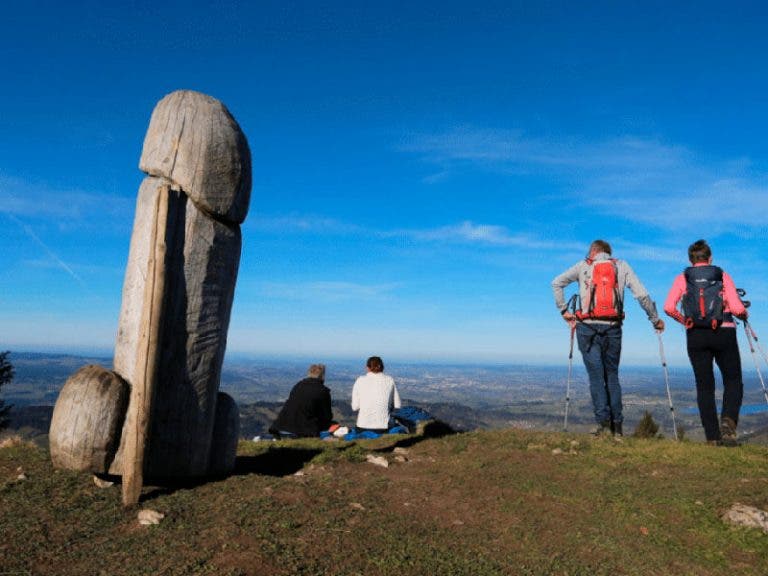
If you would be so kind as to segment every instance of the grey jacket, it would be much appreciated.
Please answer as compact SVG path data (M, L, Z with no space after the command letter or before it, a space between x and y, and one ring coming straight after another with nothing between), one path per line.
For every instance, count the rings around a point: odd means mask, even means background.
M586 260L582 260L555 278L552 283L556 307L562 312L566 309L566 303L563 289L570 284L579 281L579 294L582 302L588 302L589 287L591 283L591 266ZM646 313L651 323L655 324L659 319L655 303L650 297L646 289L630 266L624 260L616 260L617 276L617 287L623 301L624 290L628 287ZM595 255L594 261L608 260L612 257L606 253L602 252ZM588 319L584 322L591 323L616 324L620 322Z

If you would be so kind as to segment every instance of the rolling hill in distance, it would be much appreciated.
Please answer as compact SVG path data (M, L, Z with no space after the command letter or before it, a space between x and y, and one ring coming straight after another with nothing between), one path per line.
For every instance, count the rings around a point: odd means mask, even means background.
M399 363L387 362L387 371L395 378L404 403L420 406L458 430L492 429L512 427L553 431L562 430L568 365L558 366ZM3 398L13 406L11 429L31 437L46 435L51 411L60 390L68 377L83 365L94 363L109 367L112 360L104 357L12 351L10 358L16 370L14 381L2 390ZM224 362L220 389L233 397L241 409L241 437L251 438L265 431L295 383L304 376L309 360L235 357ZM662 367L627 367L621 368L626 421L625 432L631 433L646 409L652 414L664 436L674 436ZM684 430L687 438L698 440L702 438L690 369L671 368L670 385L678 426ZM354 424L354 416L348 404L354 379L363 373L362 362L336 360L327 362L327 383L333 395L335 417L344 424ZM763 442L767 440L768 415L760 384L755 374L745 371L745 397L739 433L746 439ZM569 430L585 432L592 426L591 406L586 376L580 363L574 362L569 415Z

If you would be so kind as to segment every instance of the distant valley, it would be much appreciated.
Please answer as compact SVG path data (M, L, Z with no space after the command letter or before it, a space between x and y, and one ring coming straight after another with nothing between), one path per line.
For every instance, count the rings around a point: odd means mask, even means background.
M445 365L390 362L386 369L395 379L405 403L422 407L457 430L464 430L514 427L555 431L563 428L567 366L485 365ZM71 355L12 352L10 358L16 370L15 380L0 392L7 402L14 405L11 424L13 430L44 442L53 405L66 379L81 366L94 362L109 367L111 359ZM303 377L308 362L299 360L237 358L225 361L220 389L234 397L241 410L241 437L251 438L264 432L272 421L294 383ZM622 373L626 423L625 432L631 432L646 410L651 413L665 436L672 436L670 412L661 368L624 367ZM689 439L700 440L701 435L692 380L689 369L671 369L670 381L677 422ZM326 385L332 390L335 417L344 424L354 424L354 416L349 405L352 383L363 372L359 362L328 361ZM745 408L740 426L742 436L753 436L753 441L768 442L768 416L759 382L745 371ZM592 426L591 407L586 377L580 365L574 365L569 416L569 430L586 432Z

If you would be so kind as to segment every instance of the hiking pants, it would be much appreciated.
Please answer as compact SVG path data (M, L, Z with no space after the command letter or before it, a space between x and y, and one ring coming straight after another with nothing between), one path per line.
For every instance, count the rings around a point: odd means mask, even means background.
M740 356L735 328L721 327L716 330L708 328L694 328L687 330L687 349L695 377L697 393L697 401L701 420L705 433L706 440L711 441L721 440L715 397L715 380L713 361L717 363L722 375L723 387L722 417L729 417L737 424L743 396L743 386Z
M577 339L589 380L595 418L597 422L601 424L610 422L619 423L623 422L621 389L619 381L618 371L621 351L622 329L621 325L601 325L578 323L576 330Z

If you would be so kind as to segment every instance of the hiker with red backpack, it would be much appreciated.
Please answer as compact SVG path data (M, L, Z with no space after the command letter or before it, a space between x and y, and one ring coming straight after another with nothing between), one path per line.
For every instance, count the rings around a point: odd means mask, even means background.
M591 243L587 258L575 264L552 281L555 302L564 319L575 332L589 380L594 413L597 424L594 434L600 437L611 433L619 437L623 435L623 420L621 390L618 373L622 343L623 299L625 288L629 288L647 315L654 328L659 332L664 331L664 322L658 316L656 305L631 267L625 261L613 258L610 244L603 240L596 240ZM574 282L578 282L578 295L571 299L571 306L565 303L564 288Z
M691 266L675 278L664 305L664 312L685 326L688 355L694 372L700 416L707 443L734 446L738 444L736 431L743 395L742 369L733 316L746 321L748 314L731 277L719 267L712 265L711 249L705 240L697 240L687 249ZM721 417L719 427L715 397L715 379L713 367L713 359L720 369L724 387ZM681 302L682 312L676 308Z

